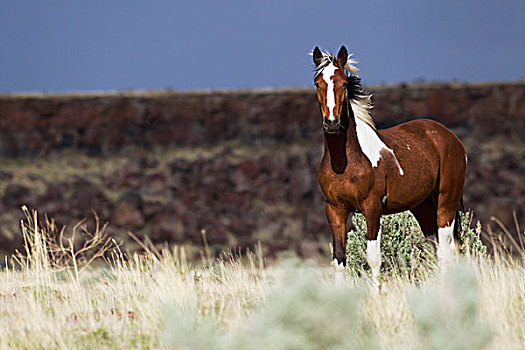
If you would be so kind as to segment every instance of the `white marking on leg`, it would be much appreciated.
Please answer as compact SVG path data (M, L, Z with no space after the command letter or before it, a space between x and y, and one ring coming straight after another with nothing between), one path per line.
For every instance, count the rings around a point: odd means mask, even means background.
M455 244L453 236L453 233L455 221L453 219L450 225L442 228L438 228L438 244L437 253L439 265L442 267L444 267L453 259L455 250Z
M334 282L335 286L340 286L344 285L345 281L345 268L343 264L344 263L338 263L338 260L334 258L334 259L331 264L334 268Z
M399 163L393 151L389 148L386 145L379 137L374 129L360 118L356 117L355 119L356 123L356 129L358 140L362 151L365 155L370 161L373 167L377 167L378 163L381 158L381 151L385 150L391 154L398 168L401 175L404 175L404 172ZM351 104L354 114L359 113L358 108Z
M336 120L334 112L335 106L336 105L335 100L334 83L332 78L335 74L335 73L338 68L333 64L329 64L323 71L323 78L327 85L327 97L326 99L329 112L328 120L332 121Z
M387 194L386 194L382 197L381 201L383 205L386 204L387 196Z
M378 288L379 284L378 280L380 272L381 262L380 237L381 239L381 228L379 228L378 235L376 240L371 240L367 241L367 249L366 251L367 261L372 271L372 281L374 285Z

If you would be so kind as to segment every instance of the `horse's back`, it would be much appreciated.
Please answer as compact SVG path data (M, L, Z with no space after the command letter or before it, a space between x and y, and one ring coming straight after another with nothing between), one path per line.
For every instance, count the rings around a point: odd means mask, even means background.
M428 119L419 119L403 123L387 129L380 130L379 134L385 138L386 144L395 148L403 147L411 140L421 143L423 147L432 147L441 156L449 156L453 154L457 156L460 155L464 158L466 153L463 145L454 133L442 124L434 120Z

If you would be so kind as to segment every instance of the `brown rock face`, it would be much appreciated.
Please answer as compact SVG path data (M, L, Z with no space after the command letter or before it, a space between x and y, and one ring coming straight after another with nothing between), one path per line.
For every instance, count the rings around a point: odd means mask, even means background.
M121 202L117 204L114 212L113 221L112 221L115 225L123 227L138 228L142 227L144 225L145 221L141 211L133 206L131 203L125 202Z
M113 222L116 226L135 228L135 229L143 227L145 223L142 207L143 207L143 202L140 193L136 191L127 191L122 194L119 199L114 211Z
M19 208L28 202L31 196L31 192L29 188L23 185L15 183L13 183L6 186L4 193L2 197L2 204L7 207L12 207Z

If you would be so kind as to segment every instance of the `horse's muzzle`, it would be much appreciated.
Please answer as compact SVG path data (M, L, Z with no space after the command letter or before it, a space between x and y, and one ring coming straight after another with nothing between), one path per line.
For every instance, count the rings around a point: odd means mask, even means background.
M332 120L326 117L324 117L323 120L323 128L325 132L330 133L335 133L340 131L341 126L339 118L336 118Z

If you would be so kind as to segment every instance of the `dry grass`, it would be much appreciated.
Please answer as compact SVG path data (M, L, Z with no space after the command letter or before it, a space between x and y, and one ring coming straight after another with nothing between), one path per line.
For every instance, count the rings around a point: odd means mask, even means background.
M205 253L200 265L190 265L183 250L176 247L159 251L147 246L147 254L126 256L114 245L91 245L91 251L75 254L83 244L69 244L69 237L50 237L52 231L45 226L38 226L34 212L22 228L28 248L12 260L0 273L0 348L59 348L63 349L88 348L165 348L188 349L306 349L371 348L394 349L455 349L466 348L521 349L525 347L525 280L524 257L515 260L499 255L492 259L462 261L445 273L430 273L426 280L417 285L400 276L387 277L378 293L371 288L366 278L348 278L345 286L334 286L331 268L317 264L295 261L266 266L259 249L255 253L242 257L227 253L222 260L213 260ZM104 257L94 267L89 257L105 249ZM106 242L107 236L100 232L89 236L97 242ZM52 249L61 249L60 241L65 252L58 260Z

